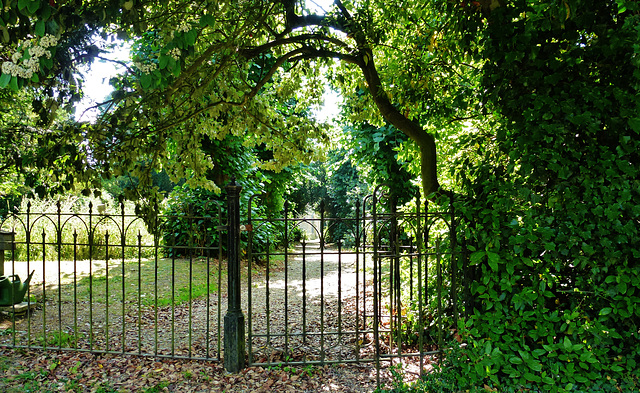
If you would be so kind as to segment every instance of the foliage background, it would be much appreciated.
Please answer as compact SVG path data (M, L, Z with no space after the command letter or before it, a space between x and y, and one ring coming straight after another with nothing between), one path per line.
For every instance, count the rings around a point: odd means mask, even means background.
M14 140L22 155L2 154L0 170L39 193L101 185L101 177L133 176L142 192L130 196L149 203L157 193L150 175L165 170L175 180L213 191L232 175L221 163L226 151L250 164L242 174L246 190L270 187L275 209L281 208L286 187L270 175L297 161L307 164L320 155L319 145L329 137L308 115L308 108L317 103L323 85L318 75L326 71L345 99L354 137L331 157L329 173L315 172L311 183L326 182L327 187L309 192L333 197L333 208L339 209L347 187L359 188L353 167L376 168L359 174L369 180L384 171L410 187L409 176L397 170L398 161L415 175L433 175L434 165L424 170L434 139L440 145L439 172L422 185L430 194L440 183L456 196L461 231L458 241L472 266L467 284L475 298L457 329L468 346L453 349L446 363L456 373L458 389L504 391L548 391L637 390L640 347L640 269L639 262L640 140L640 8L635 0L562 0L396 1L338 2L327 17L311 14L306 7L293 1L265 2L160 2L152 8L140 2L89 1L76 8L71 2L5 0L0 28L5 45L0 51L4 64L18 51L22 62L28 60L24 39L39 41L51 34L61 41L40 62L40 72L27 78L1 74L0 84L23 96L1 95L2 103L31 103L28 122L4 116L0 121L23 126L1 135L3 147ZM59 108L71 107L81 94L74 67L106 50L91 37L112 34L134 41L133 68L111 83L116 89L99 122L87 125L54 120ZM400 139L384 120L393 121L412 141ZM335 68L332 59L344 60Z
M632 391L638 388L638 363L640 359L640 276L638 224L640 204L638 89L640 85L640 19L636 2L543 1L507 3L488 12L461 10L451 3L442 9L459 16L458 26L478 25L477 18L484 20L474 51L467 49L481 60L484 116L473 131L459 139L463 152L456 161L456 173L460 189L459 210L463 229L460 240L468 249L475 278L470 284L474 301L467 321L459 326L470 346L451 352L448 365L457 368L461 386L509 391Z

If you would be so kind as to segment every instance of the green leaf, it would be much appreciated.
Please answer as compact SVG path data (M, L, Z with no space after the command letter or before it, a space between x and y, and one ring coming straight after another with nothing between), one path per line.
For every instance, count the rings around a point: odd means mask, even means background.
M28 0L19 0L18 3L18 8L21 12L24 8L26 8L30 1Z
M546 384L552 385L555 384L555 380L547 376L543 376L545 377L542 377L542 382Z
M472 253L470 257L471 266L472 265L476 265L481 262L481 261L486 254L486 252L482 251L477 251L473 253Z
M533 362L528 362L527 365L533 370L539 372L542 370L542 365L541 363L532 361Z
M52 19L46 22L46 26L48 31L52 34L54 34L54 35L58 33L60 29L60 27L56 21Z
M612 308L608 307L604 307L606 308L601 309L599 315L604 316L605 316L611 313L612 312Z
M150 74L143 74L140 79L140 83L143 88L144 89L148 89L151 85L153 81L152 75Z
M192 46L195 44L197 36L197 31L195 30L191 30L185 34L185 39L186 43L190 46Z
M163 69L166 68L169 62L170 56L165 55L161 55L159 58L159 69Z
M620 294L626 294L627 290L627 284L623 282L622 282L616 286Z
M490 354L492 350L492 346L491 341L487 341L487 342L484 349L485 349L485 354L489 355Z
M509 361L510 363L518 365L523 363L522 359L520 357L514 356L509 359Z
M11 75L7 74L2 74L0 77L0 89L6 87L9 83L11 80Z
M488 260L489 265L493 271L497 271L498 269L498 265L500 258L498 254L491 252L487 252Z
M40 59L40 63L43 68L48 69L52 68L53 64L53 59L45 57L41 57Z
M540 380L542 379L538 376L528 372L526 374L525 372L523 376L529 381L538 382L542 381Z
M30 2L29 2L27 6L27 8L30 14L34 14L40 7L40 5L41 5L39 0L34 0Z
M616 0L618 7L618 12L619 14L623 13L627 11L626 2L625 0Z
M199 23L201 28L202 27L207 26L212 27L215 25L216 21L215 17L211 15L203 15L200 20Z
M45 34L45 21L43 20L38 20L40 21L36 22L35 28L35 32L38 36L43 37Z
M563 341L563 345L565 349L565 350L570 351L572 348L572 344L568 337L566 336L565 336Z
M633 118L630 118L628 122L627 122L633 131L638 132L640 132L640 118L636 117L631 117Z
M39 80L39 76L35 73L34 73L31 78L31 81L35 83L37 83L41 80Z
M514 273L515 269L515 264L513 261L509 263L507 263L506 269L507 267L507 272L511 277Z
M532 353L533 354L535 358L537 358L541 356L546 354L547 352L547 350L538 348L538 349L533 350Z
M13 76L10 81L9 85L12 90L14 91L18 91L18 81L17 77Z

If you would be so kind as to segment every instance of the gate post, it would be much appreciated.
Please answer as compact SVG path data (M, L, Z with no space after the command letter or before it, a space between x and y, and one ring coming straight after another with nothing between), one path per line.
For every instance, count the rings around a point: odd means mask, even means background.
M227 372L236 373L245 368L245 321L241 306L241 283L239 254L240 238L240 222L239 197L242 187L237 185L234 179L226 188L227 193L228 239L227 257L228 261L228 308L224 320L224 367Z

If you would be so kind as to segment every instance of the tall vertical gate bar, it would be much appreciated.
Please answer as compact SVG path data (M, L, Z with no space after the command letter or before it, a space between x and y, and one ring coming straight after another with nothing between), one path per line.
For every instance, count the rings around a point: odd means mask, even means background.
M422 232L424 227L421 218L421 204L420 195L418 194L416 201L416 234L417 260L418 292L417 291L419 324L418 339L418 350L421 355L424 353L424 305L422 301L423 297L422 265L423 261L421 250L423 249L422 236ZM424 374L424 356L419 356L420 374L421 378Z
M253 310L252 287L253 287L252 274L251 274L253 267L253 238L254 234L253 229L252 214L253 200L259 195L252 195L249 199L247 211L247 225L245 229L248 231L247 251L246 249L247 257L247 295L248 303L247 307L248 319L248 363L250 364L254 362L253 345L253 326L251 317Z
M380 300L381 292L378 286L380 279L378 270L380 262L379 257L379 247L378 220L377 209L378 203L377 192L379 188L377 188L373 194L372 214L373 218L373 232L372 236L373 246L373 325L374 335L375 355L376 377L376 382L379 387L380 383L380 360L381 356L380 337L379 327L380 323Z
M289 246L288 239L289 226L288 209L288 202L285 202L284 207L284 281L284 304L289 305L289 254L288 250ZM289 332L290 334L289 319L289 309L285 305L284 316L284 336L285 340L284 347L284 354L290 354L290 339Z
M325 233L326 224L325 217L325 204L323 200L321 204L320 225L320 359L322 364L324 364L325 356L325 334L325 297L324 299L325 291L324 285L325 265L325 240L326 242Z
M452 192L449 199L450 213L449 221L450 219L449 235L451 246L451 260L450 264L451 280L451 299L453 307L453 325L456 329L459 316L458 301L458 297L457 293L458 289L458 253L456 252L457 246L456 225L455 208L453 196Z
M228 372L237 373L245 367L245 322L241 307L241 290L239 248L240 248L240 221L239 198L242 187L238 185L234 181L226 187L227 192L228 222L227 226L228 238L227 258L228 264L228 309L224 319L224 367Z
M360 360L361 339L360 332L360 272L360 248L361 234L360 211L360 201L356 199L355 210L355 231L354 235L355 239L355 243L354 247L356 252L355 259L355 306L356 304L355 316L356 320L355 327L356 355L356 361ZM364 313L364 306L363 311Z

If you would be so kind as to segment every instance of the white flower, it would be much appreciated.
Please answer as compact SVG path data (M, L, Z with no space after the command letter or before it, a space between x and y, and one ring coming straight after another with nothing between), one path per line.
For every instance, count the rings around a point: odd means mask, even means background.
M184 22L180 24L176 29L177 32L183 32L185 33L190 31L191 29L190 25L186 22Z
M58 39L54 36L49 34L39 39L27 40L21 41L18 47L20 49L11 56L11 61L2 62L2 73L26 79L30 79L34 74L40 71L40 59L44 56L51 59L52 55L51 50L45 49L57 45ZM29 57L23 60L23 52L28 51Z
M58 40L55 36L48 34L46 35L40 39L40 45L45 48L57 45L58 41Z
M33 57L28 59L24 62L24 66L26 67L33 72L38 72L39 70L39 61L37 58L33 58Z
M157 64L153 63L148 64L144 64L139 62L135 62L134 64L136 68L137 68L143 73L148 74L152 72L157 69Z
M33 71L24 68L19 66L16 66L15 72L16 76L18 76L25 79L29 79L32 77L33 73Z
M168 52L167 54L172 57L177 61L178 61L181 54L181 52L179 48L174 48L169 51Z
M12 67L14 64L8 61L4 62L3 61L1 68L2 73L5 74L11 75L11 71Z
M28 50L31 57L40 57L44 55L45 55L45 50L43 47L39 46L34 46Z

